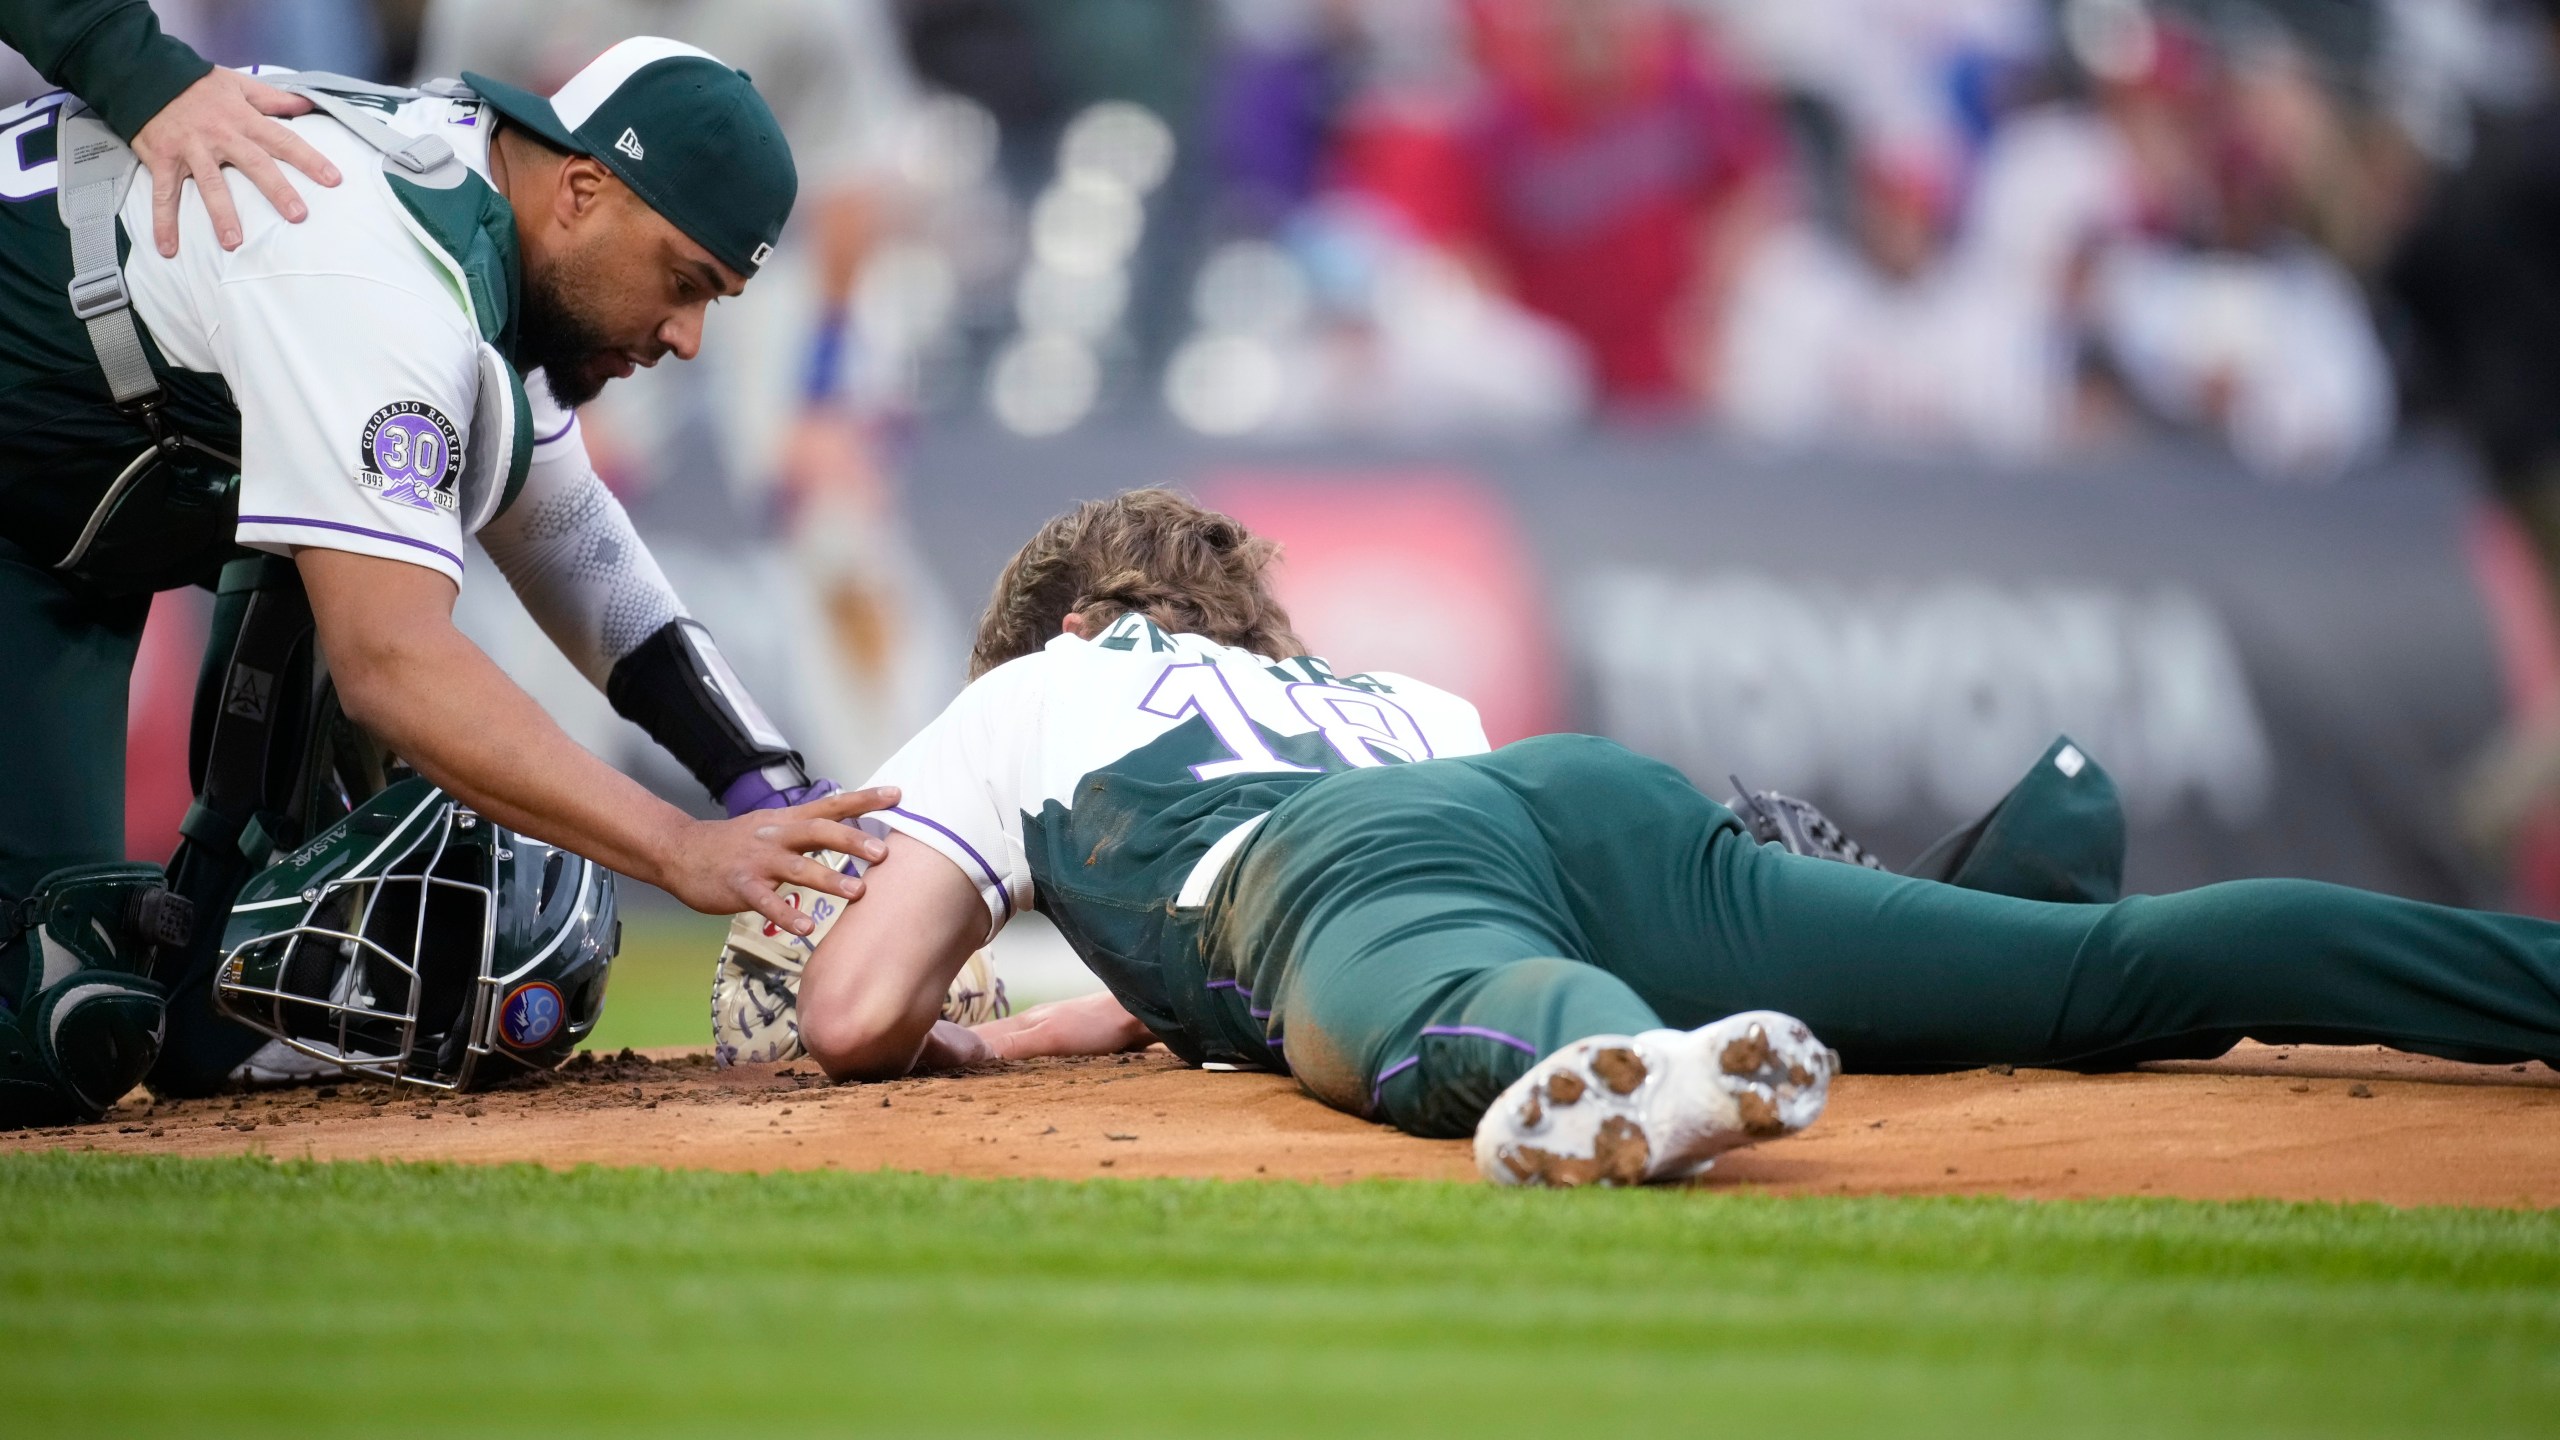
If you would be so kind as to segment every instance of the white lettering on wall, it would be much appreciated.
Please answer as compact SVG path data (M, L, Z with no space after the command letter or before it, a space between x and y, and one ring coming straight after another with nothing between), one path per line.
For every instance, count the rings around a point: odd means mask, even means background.
M2191 799L2222 824L2237 829L2261 815L2271 782L2271 749L2236 650L2219 616L2195 593L2170 586L2127 591L2081 586L1997 587L1963 578L1909 589L1842 590L1740 572L1701 577L1619 569L1589 583L1580 615L1602 733L1673 764L1720 797L1728 775L1832 803L1860 819L1891 820L1918 805L1942 819L1970 818L1998 800L2057 733L2067 732L2115 777L2130 817L2160 819Z

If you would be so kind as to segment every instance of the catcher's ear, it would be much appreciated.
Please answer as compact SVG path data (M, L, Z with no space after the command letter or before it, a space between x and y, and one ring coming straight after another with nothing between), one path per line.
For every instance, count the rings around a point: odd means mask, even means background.
M1088 641L1094 638L1096 630L1082 615L1071 612L1063 618L1060 626L1061 632Z

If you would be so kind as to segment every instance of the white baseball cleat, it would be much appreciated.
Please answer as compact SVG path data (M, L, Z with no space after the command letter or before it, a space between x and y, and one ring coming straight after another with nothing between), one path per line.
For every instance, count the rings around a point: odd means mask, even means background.
M1802 1022L1776 1012L1751 1010L1691 1031L1659 1029L1632 1036L1602 1035L1581 1039L1542 1059L1504 1091L1479 1122L1474 1143L1478 1168L1488 1182L1501 1186L1627 1185L1689 1178L1705 1170L1726 1150L1799 1132L1820 1116L1839 1059Z

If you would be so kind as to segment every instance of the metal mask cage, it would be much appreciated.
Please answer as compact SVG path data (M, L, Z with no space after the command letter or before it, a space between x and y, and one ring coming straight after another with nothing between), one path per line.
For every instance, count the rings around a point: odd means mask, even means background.
M348 874L303 891L300 923L253 938L226 951L216 971L215 1000L222 1013L310 1057L358 1073L447 1092L466 1088L481 1058L494 1050L498 980L491 974L495 943L498 867L505 855L494 831L486 844L456 846L455 837L487 822L448 800L393 853L378 852ZM428 1010L439 977L430 972L430 943L476 937L476 958L464 993ZM455 933L455 904L476 904L477 921ZM461 865L477 870L477 879L447 873ZM383 941L407 939L406 956Z

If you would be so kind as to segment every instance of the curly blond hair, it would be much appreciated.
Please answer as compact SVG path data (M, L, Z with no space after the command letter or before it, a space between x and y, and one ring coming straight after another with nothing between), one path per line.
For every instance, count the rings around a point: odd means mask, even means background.
M1276 543L1250 534L1240 523L1169 489L1148 487L1085 503L1049 521L1003 568L979 625L971 659L971 678L1045 646L1073 614L1097 630L1127 613L1138 613L1170 632L1196 634L1267 657L1288 658L1306 651L1268 585L1267 572L1281 551Z

